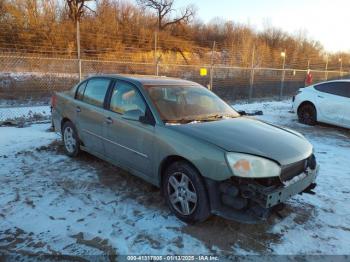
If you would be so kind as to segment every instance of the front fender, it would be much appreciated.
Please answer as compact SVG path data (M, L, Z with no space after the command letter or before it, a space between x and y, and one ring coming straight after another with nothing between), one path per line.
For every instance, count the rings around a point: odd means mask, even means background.
M158 153L157 157L159 165L156 168L156 173L159 174L159 183L161 180L162 163L169 157L179 157L184 159L191 163L200 172L203 177L218 181L222 181L231 177L232 175L231 171L227 165L225 157L225 151L217 146L197 138L191 137L173 130L167 128L165 127L157 126L156 131L159 143L156 145Z

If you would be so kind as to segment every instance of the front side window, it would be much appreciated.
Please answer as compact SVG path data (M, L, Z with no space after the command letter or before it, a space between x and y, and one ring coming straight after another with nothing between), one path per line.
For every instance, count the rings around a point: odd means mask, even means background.
M142 114L144 115L146 111L146 105L141 95L135 87L131 84L125 82L119 81L114 88L112 93L110 105L110 110L120 114L124 114L129 111L133 111L137 110Z
M104 102L107 91L110 83L110 79L98 78L94 78L89 80L85 88L85 91L82 100L87 103L93 105L100 107L103 107Z
M232 117L238 117L239 115L235 110L213 93L201 86L145 86L145 88L156 107L163 121L169 123L175 122L176 123L186 123L194 121L213 121L221 118Z

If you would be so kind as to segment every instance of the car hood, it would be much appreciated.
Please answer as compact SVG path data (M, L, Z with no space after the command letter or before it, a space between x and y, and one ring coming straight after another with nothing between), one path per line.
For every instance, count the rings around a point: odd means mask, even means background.
M287 165L305 159L311 155L313 149L311 144L300 134L291 130L282 128L259 120L245 117L239 117L231 119L193 124L169 126L170 128L187 135L206 141L219 147L229 152L237 152L250 154L260 156L274 160L283 165Z

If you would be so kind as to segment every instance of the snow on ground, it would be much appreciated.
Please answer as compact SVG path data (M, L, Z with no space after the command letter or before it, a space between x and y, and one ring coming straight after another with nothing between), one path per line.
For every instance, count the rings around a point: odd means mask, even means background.
M18 72L12 72L0 71L0 78L9 78L13 79L17 81L23 81L29 78L36 77L40 78L53 76L56 77L69 78L67 77L74 78L78 78L78 74L66 73L55 73L49 72L45 73L39 72L22 72L24 71Z
M12 127L0 128L0 156L6 155L10 155L11 153L18 152L25 150L30 150L32 151L37 148L48 144L53 140L57 139L57 134L52 132L48 132L48 124L37 124L39 125L34 125L28 128L22 128Z
M234 106L241 110L264 110L264 115L259 118L297 130L306 136L314 146L316 156L321 167L315 196L305 195L293 197L288 203L286 210L282 212L283 219L273 217L267 223L256 225L247 225L214 217L203 223L196 225L187 225L179 221L169 211L156 188L118 168L87 154L83 155L77 159L70 159L64 155L59 136L48 131L50 124L36 125L20 129L12 127L0 127L0 184L5 186L0 187L0 252L11 252L55 254L65 254L73 257L91 254L164 254L325 254L350 254L349 246L350 240L350 166L348 162L350 150L350 131L328 126L309 127L297 123L296 116L287 112L291 109L290 102L283 101L258 103Z
M0 107L0 122L2 121L18 119L18 118L31 119L40 116L40 118L47 118L51 115L50 106L24 106L22 107Z

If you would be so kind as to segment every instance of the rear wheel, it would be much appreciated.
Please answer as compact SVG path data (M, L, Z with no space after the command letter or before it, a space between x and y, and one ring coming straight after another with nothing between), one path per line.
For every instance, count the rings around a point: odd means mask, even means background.
M317 122L317 114L316 109L313 104L307 103L302 105L301 105L298 110L298 114L299 122L300 122L307 125L315 125Z
M64 148L67 155L71 157L76 157L80 152L80 145L76 130L74 126L71 122L67 122L63 125L62 132L62 136L64 144Z
M173 163L166 171L163 183L163 191L165 195L167 203L172 212L181 220L188 223L194 223L206 220L210 215L210 209L207 192L204 184L200 175L190 164L181 161Z

